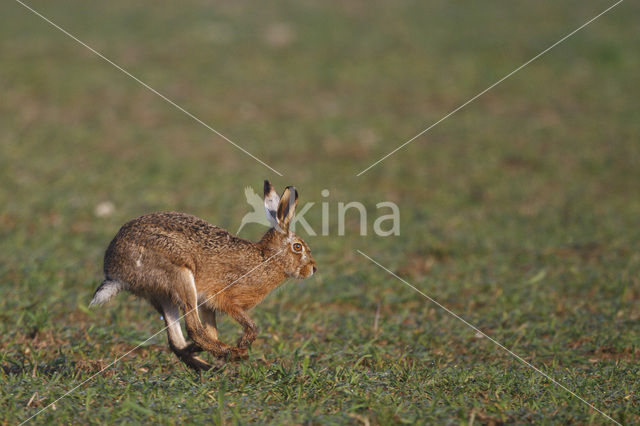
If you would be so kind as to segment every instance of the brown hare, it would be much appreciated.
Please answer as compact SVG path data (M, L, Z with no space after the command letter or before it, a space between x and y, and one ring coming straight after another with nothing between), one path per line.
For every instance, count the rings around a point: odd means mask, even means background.
M263 300L267 294L288 278L304 279L316 273L316 264L306 243L288 228L294 214L298 198L297 190L289 185L280 198L269 181L264 181L264 202L267 218L271 226L259 242L252 242L238 237L201 219L184 213L172 212L151 213L132 220L123 226L111 242L105 253L104 266L105 279L95 292L90 305L104 304L123 289L149 301L162 315L166 324L169 345L178 358L194 369L205 370L213 366L193 353L205 350L220 358L233 359L246 358L249 347L257 336L257 327L246 312ZM218 340L216 312L224 312L243 326L243 333L234 348ZM181 331L179 308L183 311L188 335L194 342L188 345Z

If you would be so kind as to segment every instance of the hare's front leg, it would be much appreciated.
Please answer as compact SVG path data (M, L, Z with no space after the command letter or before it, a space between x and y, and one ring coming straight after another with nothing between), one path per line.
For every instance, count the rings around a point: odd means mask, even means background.
M201 320L203 324L205 331L208 335L211 340L218 340L218 333L216 321L216 314L215 310L208 308L205 304L198 307ZM195 343L191 343L186 350L193 353L205 351Z
M201 305L199 308L200 316L202 320L204 326L210 338L214 340L218 340L218 333L216 321L216 314L215 310L211 309L205 305Z
M257 337L257 326L245 311L239 307L235 306L225 307L226 313L239 323L243 328L243 335L238 340L236 345L240 348L248 348Z
M211 327L205 327L202 323L198 312L202 307L198 307L197 293L193 274L185 267L183 276L185 279L176 284L175 288L182 304L187 331L189 336L195 343L200 348L211 353L216 356L222 358L229 357L232 359L241 359L247 356L247 352L246 348L235 348L229 346L215 338ZM191 347L194 352L197 348Z

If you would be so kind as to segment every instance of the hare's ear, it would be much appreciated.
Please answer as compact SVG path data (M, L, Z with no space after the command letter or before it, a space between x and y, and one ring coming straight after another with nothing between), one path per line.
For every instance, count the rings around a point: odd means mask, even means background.
M277 215L278 223L282 231L288 232L290 222L294 215L298 200L298 194L296 189L292 186L288 186L284 191L281 198L278 206Z
M272 228L278 228L277 211L280 200L280 198L271 184L267 179L264 182L264 203L266 214L267 219Z

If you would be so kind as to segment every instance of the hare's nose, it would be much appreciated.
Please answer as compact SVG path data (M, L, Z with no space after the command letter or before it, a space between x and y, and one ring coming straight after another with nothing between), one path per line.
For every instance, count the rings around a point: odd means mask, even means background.
M313 273L315 274L317 270L317 267L315 266L313 266Z

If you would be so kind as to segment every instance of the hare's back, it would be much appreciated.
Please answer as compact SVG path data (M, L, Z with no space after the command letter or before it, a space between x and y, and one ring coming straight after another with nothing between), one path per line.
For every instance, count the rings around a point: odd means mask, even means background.
M198 248L207 249L214 249L223 246L232 237L230 233L224 229L213 225L195 216L179 212L158 212L144 215L134 219L122 226L116 237L123 242L132 243L149 249L156 248L174 249L181 248L191 251Z
M145 215L132 220L121 227L109 246L105 255L105 270L114 264L121 265L131 263L131 259L151 256L165 258L175 264L180 264L192 266L200 258L214 255L225 249L234 237L226 231L192 215L178 212L159 212Z
M109 278L117 278L126 282L132 281L131 274L148 273L148 268L164 265L176 265L188 267L192 269L205 258L217 257L223 252L228 251L229 247L236 238L226 231L192 215L178 212L159 212L141 216L128 222L122 226L106 250L104 262L105 275Z
M210 224L203 220L189 214L174 212L160 212L145 215L132 220L121 227L105 252L104 263L104 271L106 279L120 284L125 288L141 296L147 291L151 281L155 287L163 282L173 281L172 277L184 267L194 270L206 258L217 255L224 250L225 242L233 237L225 230Z

